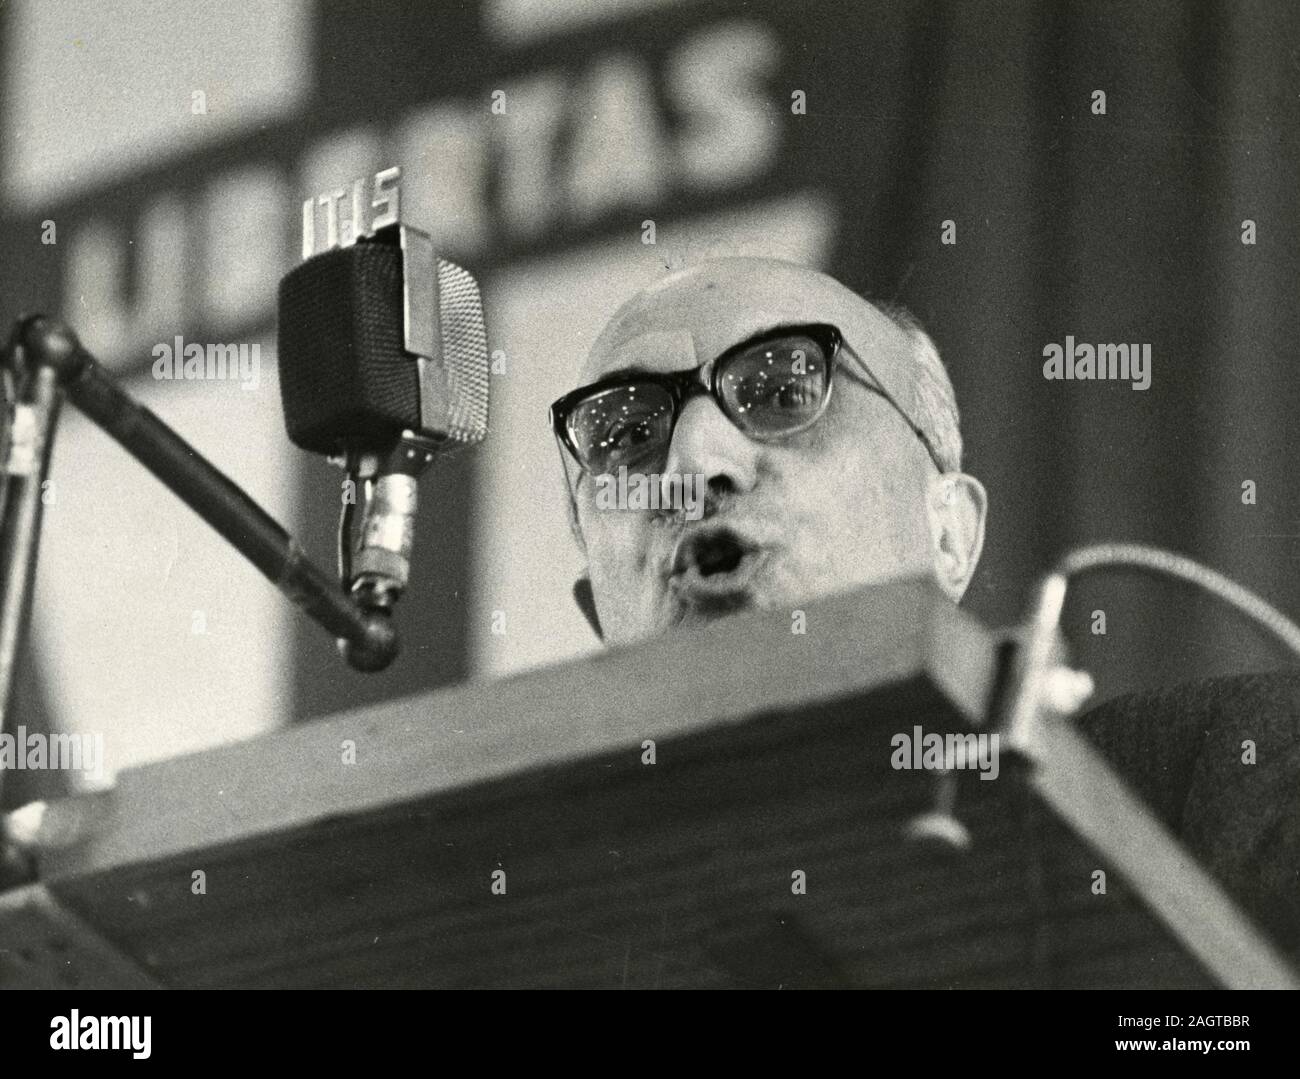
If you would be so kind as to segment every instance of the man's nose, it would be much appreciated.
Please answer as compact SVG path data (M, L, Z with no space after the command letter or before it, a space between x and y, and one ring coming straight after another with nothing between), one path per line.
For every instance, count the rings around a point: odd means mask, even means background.
M673 435L665 470L668 475L705 475L710 500L722 495L744 493L752 489L756 480L759 446L728 420L711 396L700 394L689 399L680 412Z

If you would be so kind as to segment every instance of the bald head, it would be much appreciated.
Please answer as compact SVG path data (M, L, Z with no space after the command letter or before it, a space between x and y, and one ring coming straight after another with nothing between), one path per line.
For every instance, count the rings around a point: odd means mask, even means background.
M830 277L808 267L775 259L737 257L712 260L671 274L628 300L613 316L596 341L581 372L580 382L594 382L610 371L638 365L653 370L672 370L699 366L737 343L775 327L813 323L835 324L856 356L870 359L870 369L906 411L913 405L908 374L911 346L904 331L877 308Z

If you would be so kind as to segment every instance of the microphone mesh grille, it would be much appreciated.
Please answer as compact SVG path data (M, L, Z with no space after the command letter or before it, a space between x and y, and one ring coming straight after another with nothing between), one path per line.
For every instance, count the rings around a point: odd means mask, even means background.
M347 446L380 446L420 422L419 388L415 366L403 346L402 266L400 249L387 244L360 244L316 255L287 274L280 283L278 313L278 358L280 389L287 428L293 443L309 451L332 454Z
M468 444L480 442L487 434L490 374L486 332L481 295L477 282L469 272L454 263L438 259L439 305L443 358L447 372L451 403L450 438Z

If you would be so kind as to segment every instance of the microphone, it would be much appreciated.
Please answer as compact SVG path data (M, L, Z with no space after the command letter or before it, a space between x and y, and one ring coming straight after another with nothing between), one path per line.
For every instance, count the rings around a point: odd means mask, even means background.
M40 479L45 475L59 404L63 395L124 448L268 578L285 596L339 640L347 661L359 670L380 671L398 654L398 640L387 614L363 610L312 563L298 543L243 491L155 415L128 395L82 346L73 331L58 320L38 315L19 319L0 361L6 370L26 373L27 415L20 445L10 445L9 467L18 482L0 538L0 599L0 728L3 723L14 669L12 660L23 637L39 538ZM14 451L19 448L28 458L15 473Z
M480 442L487 433L489 382L487 339L479 286L469 271L437 255L430 236L398 221L400 170L389 169L374 176L371 221L365 221L364 180L352 184L351 219L346 229L338 211L345 192L332 192L304 202L304 261L281 280L278 301L278 358L283 411L290 440L343 466L354 484L345 495L340 527L340 577L362 609L389 613L409 582L417 510L419 476L437 456ZM365 508L355 540L351 534L354 501L346 497L361 487ZM321 250L317 250L316 208L329 211Z

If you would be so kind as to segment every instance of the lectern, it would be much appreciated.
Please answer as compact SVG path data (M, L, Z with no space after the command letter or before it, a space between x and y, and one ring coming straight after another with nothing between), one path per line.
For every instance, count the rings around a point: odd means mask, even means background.
M1003 641L922 581L902 581L811 604L801 615L755 612L567 665L391 702L122 773L111 790L51 803L32 845L36 878L0 895L0 982L8 986L334 987L1032 987L1295 985L1295 973L1067 724L1048 724L1036 761L1002 749L996 780L975 769L896 768L899 734L986 731L1001 681Z

